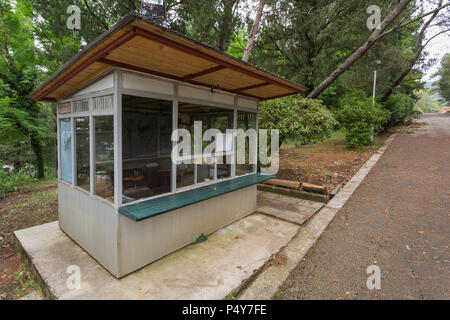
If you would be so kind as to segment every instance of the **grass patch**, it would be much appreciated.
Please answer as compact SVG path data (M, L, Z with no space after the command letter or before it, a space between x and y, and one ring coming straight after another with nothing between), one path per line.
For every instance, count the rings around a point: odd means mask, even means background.
M17 297L21 296L30 291L35 290L39 291L41 295L43 295L43 291L39 284L32 279L30 271L26 268L25 264L22 264L19 269L19 270L14 273L15 280L21 285L15 289L15 293Z
M31 199L18 203L16 207L10 211L8 215L11 218L13 215L15 220L23 216L33 215L35 219L35 225L38 225L54 221L57 219L57 213L55 209L55 205L57 204L57 190L49 192L38 192L33 195Z
M407 129L398 129L396 130L392 133L401 134L414 134L415 132L415 131Z
M27 196L22 199L18 202L5 213L0 216L0 236L4 237L7 243L13 244L13 231L50 222L56 221L58 216L57 209L57 189L53 190L48 190L34 193L31 197Z
M272 298L272 300L284 300L284 298L281 294L275 293Z
M196 240L193 244L198 244L204 242L208 240L208 238L202 233Z
M19 190L22 191L32 191L45 188L51 187L56 185L57 179L55 178L49 178L44 180L34 181L29 183L25 183L18 186Z
M289 147L296 146L294 147L309 146L314 146L323 144L327 147L340 147L344 146L346 142L345 139L345 134L342 130L338 130L332 132L329 138L326 139L322 142L321 143L305 145L301 143L301 139L298 137L290 137L285 140L282 145L284 147Z
M324 141L324 143L330 146L344 146L346 143L346 139L345 134L343 130L339 130L337 131L333 131L330 137Z

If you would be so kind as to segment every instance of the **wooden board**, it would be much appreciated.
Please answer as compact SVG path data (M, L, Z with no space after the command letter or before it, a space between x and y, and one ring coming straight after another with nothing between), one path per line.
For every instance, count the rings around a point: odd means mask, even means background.
M117 29L111 29L88 46L61 69L43 86L33 93L33 98L43 101L50 100L59 100L66 95L79 89L84 85L115 66L135 70L207 87L212 87L262 100L270 98L304 92L305 88L285 80L185 37L143 20L136 16L129 16L117 24ZM264 83L268 86L253 87ZM248 87L248 90L238 90ZM199 76L191 76L199 73Z

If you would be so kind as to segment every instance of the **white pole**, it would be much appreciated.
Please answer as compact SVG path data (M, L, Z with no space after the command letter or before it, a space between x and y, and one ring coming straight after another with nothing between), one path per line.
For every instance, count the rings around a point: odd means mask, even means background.
M113 97L114 101L114 204L116 208L119 208L122 204L123 189L122 180L122 112L122 74L121 70L114 70L114 93Z
M375 68L374 74L374 78L373 93L373 106L375 103L376 87L377 75L377 71Z

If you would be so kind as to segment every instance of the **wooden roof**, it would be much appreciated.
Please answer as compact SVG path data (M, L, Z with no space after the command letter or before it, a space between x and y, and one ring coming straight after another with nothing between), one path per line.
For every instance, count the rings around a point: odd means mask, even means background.
M97 77L115 67L129 69L206 87L213 88L262 100L291 95L305 92L305 88L292 82L279 77L198 42L143 19L139 16L130 14L87 46L72 58L43 84L32 93L33 98L40 101L57 101L79 89Z

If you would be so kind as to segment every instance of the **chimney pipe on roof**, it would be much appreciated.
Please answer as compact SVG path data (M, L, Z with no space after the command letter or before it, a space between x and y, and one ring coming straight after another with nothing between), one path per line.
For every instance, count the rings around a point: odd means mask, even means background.
M166 0L141 0L141 9L140 13L143 18L152 22L159 24L163 24L166 20L167 16L166 9Z

